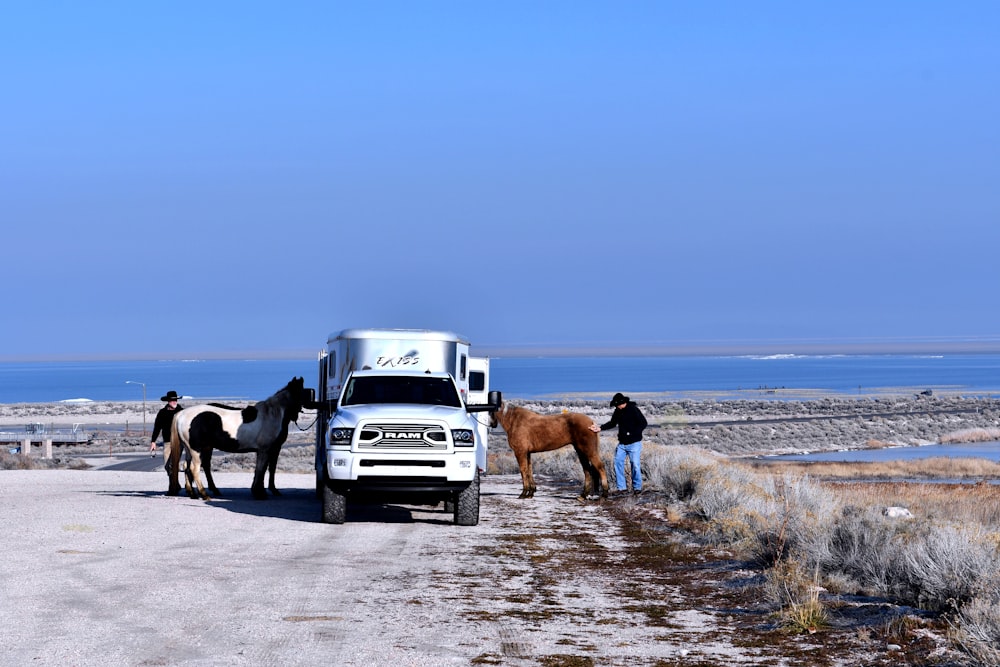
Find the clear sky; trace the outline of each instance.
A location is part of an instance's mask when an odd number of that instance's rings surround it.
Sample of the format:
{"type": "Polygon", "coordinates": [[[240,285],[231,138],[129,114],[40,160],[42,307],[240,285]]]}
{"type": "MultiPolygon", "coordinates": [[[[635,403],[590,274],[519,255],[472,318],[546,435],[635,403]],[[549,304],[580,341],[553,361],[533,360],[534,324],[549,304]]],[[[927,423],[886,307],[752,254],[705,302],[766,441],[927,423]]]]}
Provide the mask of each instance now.
{"type": "Polygon", "coordinates": [[[5,3],[1,9],[0,210],[4,282],[0,358],[195,356],[318,351],[330,332],[349,327],[412,327],[454,330],[481,346],[692,346],[823,341],[1000,341],[1000,3],[905,0],[828,2],[267,2],[105,1],[5,3]]]}

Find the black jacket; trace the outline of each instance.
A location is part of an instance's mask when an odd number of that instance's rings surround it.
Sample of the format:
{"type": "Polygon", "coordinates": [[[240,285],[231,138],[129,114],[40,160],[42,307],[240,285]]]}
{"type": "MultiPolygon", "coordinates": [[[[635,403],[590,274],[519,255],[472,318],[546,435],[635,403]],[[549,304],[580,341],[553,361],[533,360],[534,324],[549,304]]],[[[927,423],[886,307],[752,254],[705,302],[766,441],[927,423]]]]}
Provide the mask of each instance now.
{"type": "Polygon", "coordinates": [[[173,420],[177,413],[184,408],[178,404],[175,410],[171,410],[169,406],[165,406],[158,411],[155,419],[151,438],[151,442],[155,442],[158,435],[162,434],[164,443],[171,439],[173,420]]]}
{"type": "Polygon", "coordinates": [[[618,441],[622,444],[632,444],[642,439],[642,432],[648,423],[646,419],[635,403],[628,401],[624,408],[620,409],[616,407],[610,420],[601,426],[602,431],[618,426],[618,441]]]}

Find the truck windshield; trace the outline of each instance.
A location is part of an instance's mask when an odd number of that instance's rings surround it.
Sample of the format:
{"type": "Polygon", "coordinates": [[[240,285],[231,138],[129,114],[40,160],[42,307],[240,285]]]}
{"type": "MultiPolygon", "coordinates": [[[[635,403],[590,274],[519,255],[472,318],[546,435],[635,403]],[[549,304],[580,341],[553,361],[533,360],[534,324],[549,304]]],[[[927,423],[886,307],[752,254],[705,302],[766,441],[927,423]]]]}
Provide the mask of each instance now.
{"type": "Polygon", "coordinates": [[[355,377],[350,380],[343,395],[342,405],[401,403],[461,407],[461,402],[454,385],[448,378],[436,377],[404,376],[375,376],[355,377]]]}

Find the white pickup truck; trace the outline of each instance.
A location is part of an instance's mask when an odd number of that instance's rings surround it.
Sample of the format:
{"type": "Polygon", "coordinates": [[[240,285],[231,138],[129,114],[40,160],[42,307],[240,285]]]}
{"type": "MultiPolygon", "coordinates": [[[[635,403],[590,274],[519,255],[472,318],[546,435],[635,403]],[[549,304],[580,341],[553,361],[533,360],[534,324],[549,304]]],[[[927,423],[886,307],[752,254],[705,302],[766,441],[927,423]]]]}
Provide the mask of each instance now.
{"type": "Polygon", "coordinates": [[[349,329],[330,336],[326,350],[320,356],[316,472],[318,496],[322,503],[322,521],[343,524],[350,499],[373,499],[384,502],[430,505],[445,503],[458,525],[477,525],[479,518],[479,480],[486,467],[488,418],[479,414],[498,408],[500,392],[488,392],[488,359],[470,357],[468,342],[453,333],[419,330],[349,329]]]}

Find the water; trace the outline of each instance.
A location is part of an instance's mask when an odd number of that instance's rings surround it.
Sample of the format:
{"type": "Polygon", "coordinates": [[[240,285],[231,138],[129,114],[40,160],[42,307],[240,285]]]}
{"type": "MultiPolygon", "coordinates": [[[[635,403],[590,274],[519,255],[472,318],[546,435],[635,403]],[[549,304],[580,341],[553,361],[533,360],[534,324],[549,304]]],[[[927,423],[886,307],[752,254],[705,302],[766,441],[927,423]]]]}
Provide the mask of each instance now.
{"type": "MultiPolygon", "coordinates": [[[[541,398],[580,394],[605,395],[656,392],[735,392],[770,388],[819,390],[851,394],[883,388],[926,388],[978,395],[1000,393],[1000,354],[949,354],[945,355],[829,355],[618,357],[499,357],[491,360],[491,386],[514,398],[541,398]]],[[[294,376],[306,377],[307,386],[315,386],[316,360],[206,360],[50,362],[0,362],[0,403],[49,402],[77,399],[113,401],[143,399],[143,386],[144,382],[147,400],[157,402],[170,388],[195,399],[230,399],[263,400],[285,385],[294,376]]]]}
{"type": "Polygon", "coordinates": [[[202,399],[235,399],[258,400],[265,399],[284,386],[292,377],[301,376],[315,383],[316,361],[272,360],[209,360],[193,361],[110,361],[15,363],[0,363],[0,403],[31,402],[50,402],[81,399],[117,401],[122,400],[142,400],[144,388],[147,401],[157,402],[170,389],[184,396],[202,399]]]}
{"type": "Polygon", "coordinates": [[[752,389],[818,389],[849,394],[889,387],[919,387],[954,390],[978,394],[1000,392],[1000,354],[956,354],[952,355],[804,355],[649,357],[521,358],[499,358],[491,361],[492,376],[491,385],[513,396],[532,397],[577,392],[613,393],[718,391],[729,392],[752,389]]]}

